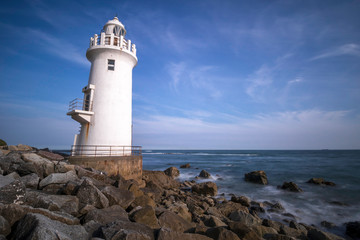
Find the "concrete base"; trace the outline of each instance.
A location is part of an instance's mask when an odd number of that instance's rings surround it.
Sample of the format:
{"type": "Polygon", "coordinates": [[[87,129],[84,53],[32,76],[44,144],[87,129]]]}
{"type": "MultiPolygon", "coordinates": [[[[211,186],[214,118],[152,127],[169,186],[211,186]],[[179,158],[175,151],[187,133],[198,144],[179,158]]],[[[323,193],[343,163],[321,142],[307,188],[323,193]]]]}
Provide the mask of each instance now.
{"type": "Polygon", "coordinates": [[[80,166],[93,168],[105,172],[110,176],[118,175],[119,174],[126,179],[133,179],[139,182],[142,180],[142,156],[105,156],[97,157],[75,156],[68,157],[71,164],[80,165],[80,166]]]}

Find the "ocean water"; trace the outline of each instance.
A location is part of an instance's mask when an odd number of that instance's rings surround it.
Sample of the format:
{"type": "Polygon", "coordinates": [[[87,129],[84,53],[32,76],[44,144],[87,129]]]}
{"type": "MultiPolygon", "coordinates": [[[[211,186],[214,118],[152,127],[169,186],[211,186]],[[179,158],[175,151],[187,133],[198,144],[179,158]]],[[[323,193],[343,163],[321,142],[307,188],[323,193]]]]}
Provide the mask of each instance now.
{"type": "MultiPolygon", "coordinates": [[[[287,212],[296,216],[297,221],[320,226],[321,221],[326,221],[334,223],[338,226],[333,232],[343,230],[345,222],[360,220],[360,150],[283,151],[232,150],[143,150],[143,169],[150,170],[164,170],[173,165],[180,170],[179,180],[193,180],[203,169],[209,172],[218,186],[219,194],[225,194],[225,198],[230,198],[230,194],[249,196],[252,200],[261,201],[280,202],[285,208],[287,212]],[[244,174],[255,170],[265,170],[270,184],[266,186],[250,183],[244,181],[244,174]],[[294,182],[305,192],[295,193],[278,189],[277,186],[286,181],[294,182]],[[336,183],[336,187],[314,185],[306,183],[311,177],[320,177],[336,183]],[[188,163],[192,166],[187,169],[179,169],[180,165],[188,163]]],[[[284,220],[284,216],[273,213],[265,213],[265,217],[276,220],[284,220]]]]}

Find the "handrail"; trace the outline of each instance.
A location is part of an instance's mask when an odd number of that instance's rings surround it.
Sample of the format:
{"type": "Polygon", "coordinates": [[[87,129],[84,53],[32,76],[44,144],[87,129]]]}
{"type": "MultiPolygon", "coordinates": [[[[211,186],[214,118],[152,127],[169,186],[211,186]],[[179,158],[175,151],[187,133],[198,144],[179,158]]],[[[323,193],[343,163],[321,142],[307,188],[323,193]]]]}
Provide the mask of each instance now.
{"type": "Polygon", "coordinates": [[[69,102],[69,112],[75,110],[92,111],[92,101],[88,100],[86,100],[77,98],[69,102]]]}
{"type": "Polygon", "coordinates": [[[142,154],[142,147],[140,146],[127,146],[105,145],[72,145],[71,152],[71,156],[91,156],[95,157],[106,156],[141,156],[142,154]]]}

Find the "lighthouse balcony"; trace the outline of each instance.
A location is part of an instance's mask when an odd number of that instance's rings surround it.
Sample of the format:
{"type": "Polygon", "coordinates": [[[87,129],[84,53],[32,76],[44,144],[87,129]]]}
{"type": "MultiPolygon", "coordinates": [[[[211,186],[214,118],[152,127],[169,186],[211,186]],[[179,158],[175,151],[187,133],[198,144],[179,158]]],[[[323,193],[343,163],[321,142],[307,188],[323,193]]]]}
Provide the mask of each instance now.
{"type": "Polygon", "coordinates": [[[89,123],[92,115],[95,113],[93,112],[92,111],[92,102],[93,101],[76,98],[69,103],[69,108],[67,114],[68,115],[72,117],[72,119],[73,119],[82,124],[85,123],[89,123]]]}
{"type": "Polygon", "coordinates": [[[130,54],[136,58],[136,45],[131,43],[131,40],[126,40],[123,35],[117,36],[117,35],[113,33],[109,34],[105,34],[105,32],[101,32],[100,36],[96,34],[94,35],[95,36],[90,38],[90,45],[88,51],[96,48],[103,47],[108,47],[118,49],[122,51],[126,52],[130,54]]]}

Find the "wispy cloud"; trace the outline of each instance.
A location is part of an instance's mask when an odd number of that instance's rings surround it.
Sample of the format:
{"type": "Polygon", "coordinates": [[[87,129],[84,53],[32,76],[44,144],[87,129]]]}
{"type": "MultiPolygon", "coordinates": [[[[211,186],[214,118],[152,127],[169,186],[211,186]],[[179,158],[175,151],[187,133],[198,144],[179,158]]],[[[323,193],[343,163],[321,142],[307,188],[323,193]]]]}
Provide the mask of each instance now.
{"type": "Polygon", "coordinates": [[[36,38],[37,43],[41,45],[46,51],[56,56],[69,61],[88,67],[89,63],[86,59],[81,51],[76,47],[70,43],[63,39],[60,39],[53,36],[42,31],[34,29],[27,29],[30,35],[34,37],[35,40],[36,38]]]}
{"type": "Polygon", "coordinates": [[[327,58],[345,55],[360,57],[360,45],[353,43],[348,43],[350,44],[345,44],[341,46],[334,48],[329,49],[322,53],[309,59],[311,61],[327,58]]]}
{"type": "Polygon", "coordinates": [[[203,65],[199,66],[195,66],[189,63],[185,62],[180,62],[178,63],[171,63],[167,66],[167,70],[171,78],[170,83],[171,88],[178,92],[179,92],[180,87],[185,88],[191,87],[193,89],[201,90],[202,93],[205,92],[212,98],[217,99],[221,97],[222,93],[218,86],[215,82],[222,77],[217,75],[213,73],[216,67],[203,65]]]}
{"type": "Polygon", "coordinates": [[[134,119],[135,139],[145,147],[167,146],[166,140],[171,139],[171,148],[200,148],[206,146],[210,148],[221,148],[244,149],[252,148],[263,149],[272,149],[277,148],[294,149],[305,148],[312,149],[349,147],[356,148],[360,147],[360,123],[349,119],[348,118],[350,111],[326,111],[312,110],[277,112],[261,115],[256,115],[251,118],[241,118],[234,116],[229,118],[233,121],[229,123],[216,123],[189,117],[177,117],[162,115],[155,115],[151,116],[147,119],[134,119]],[[206,145],[203,144],[206,138],[206,145]]]}

